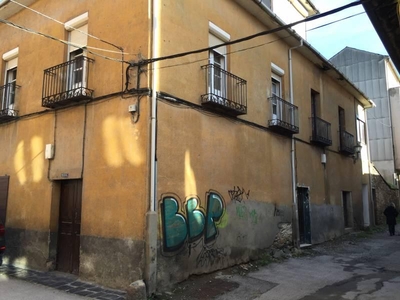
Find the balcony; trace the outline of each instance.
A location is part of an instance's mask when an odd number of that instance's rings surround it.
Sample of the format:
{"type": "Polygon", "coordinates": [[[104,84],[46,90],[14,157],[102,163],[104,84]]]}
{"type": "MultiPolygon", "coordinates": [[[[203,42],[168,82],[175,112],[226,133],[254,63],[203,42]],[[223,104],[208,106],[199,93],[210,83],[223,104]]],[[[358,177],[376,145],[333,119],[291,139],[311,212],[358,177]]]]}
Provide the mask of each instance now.
{"type": "Polygon", "coordinates": [[[12,82],[0,87],[0,98],[2,102],[1,101],[0,119],[0,123],[2,123],[10,121],[17,118],[18,116],[18,111],[14,109],[14,104],[18,86],[17,86],[15,82],[12,82]]]}
{"type": "Polygon", "coordinates": [[[331,146],[332,144],[331,131],[331,125],[330,123],[325,121],[318,117],[311,117],[312,129],[312,133],[311,140],[312,142],[321,146],[331,146]]]}
{"type": "Polygon", "coordinates": [[[234,116],[242,115],[247,113],[247,82],[240,78],[213,64],[209,64],[201,67],[205,70],[206,80],[206,94],[201,95],[202,106],[203,106],[212,110],[234,116]]]}
{"type": "Polygon", "coordinates": [[[279,133],[288,135],[295,134],[299,132],[298,118],[298,107],[284,100],[279,97],[275,95],[267,99],[270,101],[271,108],[270,106],[271,115],[268,122],[269,128],[279,133]]]}
{"type": "Polygon", "coordinates": [[[94,61],[86,56],[81,56],[59,65],[44,70],[42,97],[42,107],[55,108],[67,105],[84,100],[89,100],[93,98],[93,90],[88,88],[89,65],[94,61]]]}
{"type": "Polygon", "coordinates": [[[354,148],[355,144],[354,136],[351,134],[343,130],[341,130],[339,131],[340,139],[340,151],[346,154],[350,154],[351,155],[355,153],[355,152],[354,148]]]}

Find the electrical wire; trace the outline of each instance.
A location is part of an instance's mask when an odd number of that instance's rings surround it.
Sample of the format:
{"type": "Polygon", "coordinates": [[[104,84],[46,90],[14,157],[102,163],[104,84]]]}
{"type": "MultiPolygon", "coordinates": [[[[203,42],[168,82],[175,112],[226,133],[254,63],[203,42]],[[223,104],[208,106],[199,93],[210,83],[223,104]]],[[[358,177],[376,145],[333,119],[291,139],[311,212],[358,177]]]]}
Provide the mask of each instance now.
{"type": "Polygon", "coordinates": [[[318,29],[323,27],[328,26],[335,23],[351,18],[362,14],[365,14],[365,10],[364,12],[362,12],[345,17],[344,18],[333,21],[319,26],[311,28],[311,29],[306,30],[307,32],[310,31],[318,29]]]}
{"type": "Polygon", "coordinates": [[[143,65],[165,60],[173,59],[204,52],[207,52],[224,46],[236,44],[251,40],[258,37],[267,35],[281,31],[292,27],[302,23],[311,21],[334,14],[341,11],[364,3],[371,0],[359,0],[331,10],[323,13],[317,14],[307,18],[288,24],[276,27],[276,28],[264,31],[238,39],[226,42],[213,46],[194,50],[175,54],[170,55],[161,57],[142,60],[137,63],[131,64],[134,66],[139,65],[143,65]]]}
{"type": "MultiPolygon", "coordinates": [[[[218,48],[222,46],[231,45],[239,43],[253,39],[257,37],[263,36],[283,30],[284,30],[304,22],[308,22],[317,19],[333,14],[351,7],[359,5],[365,2],[371,0],[359,0],[326,12],[320,14],[314,15],[308,18],[288,24],[280,26],[276,28],[269,30],[260,32],[255,34],[231,41],[210,47],[184,52],[162,57],[147,59],[142,60],[137,63],[128,62],[122,59],[118,59],[106,56],[87,49],[90,47],[82,47],[69,42],[64,40],[59,39],[54,37],[9,21],[8,20],[0,19],[0,23],[3,23],[7,25],[24,31],[29,33],[34,34],[54,40],[62,43],[68,45],[70,45],[88,52],[92,54],[109,60],[126,63],[132,66],[143,65],[152,63],[158,61],[167,60],[204,52],[212,50],[218,48]]],[[[63,23],[55,19],[40,13],[41,12],[36,12],[40,14],[63,24],[63,23]]],[[[11,0],[12,2],[17,4],[18,2],[11,0]]],[[[107,43],[109,42],[103,41],[107,43]]]]}
{"type": "Polygon", "coordinates": [[[14,28],[18,29],[31,34],[35,34],[55,41],[63,43],[63,44],[72,46],[83,50],[96,56],[109,60],[126,63],[126,64],[130,64],[130,63],[121,59],[118,59],[110,57],[88,50],[88,47],[85,46],[83,47],[61,39],[56,38],[52,36],[23,26],[4,19],[0,19],[0,23],[2,23],[14,28]]]}
{"type": "MultiPolygon", "coordinates": [[[[250,50],[257,48],[262,47],[269,44],[286,39],[292,36],[293,35],[287,35],[287,36],[280,38],[264,43],[254,46],[248,47],[233,51],[227,52],[223,55],[230,55],[245,51],[250,50]]],[[[204,58],[193,61],[177,64],[170,65],[166,66],[158,67],[157,69],[162,69],[168,68],[181,66],[188,65],[203,61],[207,61],[209,60],[208,56],[207,58],[204,58]]],[[[156,70],[153,66],[152,68],[148,68],[151,70],[156,70]]]]}
{"type": "MultiPolygon", "coordinates": [[[[80,30],[80,29],[69,26],[70,28],[88,36],[95,39],[112,46],[120,50],[121,51],[116,51],[98,48],[90,47],[93,49],[99,50],[107,52],[116,53],[120,54],[120,53],[123,49],[123,48],[112,43],[95,36],[86,32],[80,30]]],[[[37,14],[53,21],[64,26],[66,24],[54,18],[44,14],[25,5],[14,0],[9,1],[20,6],[37,14]]]]}

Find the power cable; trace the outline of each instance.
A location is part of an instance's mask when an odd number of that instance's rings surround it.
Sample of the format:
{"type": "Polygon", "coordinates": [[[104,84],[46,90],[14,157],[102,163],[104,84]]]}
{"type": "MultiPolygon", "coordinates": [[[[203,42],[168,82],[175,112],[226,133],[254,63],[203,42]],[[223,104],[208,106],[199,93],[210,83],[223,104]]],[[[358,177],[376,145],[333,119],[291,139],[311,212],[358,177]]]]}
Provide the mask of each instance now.
{"type": "Polygon", "coordinates": [[[311,16],[311,17],[288,24],[280,26],[276,28],[264,31],[248,36],[238,39],[226,42],[213,46],[185,52],[175,54],[161,57],[142,60],[137,63],[133,63],[132,66],[143,65],[153,63],[159,61],[178,58],[190,55],[209,51],[224,46],[236,44],[246,41],[251,40],[258,37],[278,32],[282,30],[288,29],[292,27],[302,23],[307,22],[331,15],[341,11],[361,4],[365,2],[371,0],[359,0],[331,10],[326,12],[311,16]]]}
{"type": "MultiPolygon", "coordinates": [[[[69,26],[70,28],[97,40],[110,45],[120,50],[121,51],[115,51],[97,48],[94,49],[105,51],[117,53],[120,53],[123,49],[123,48],[112,43],[95,36],[86,32],[80,30],[71,26],[69,26]]],[[[31,11],[37,14],[53,21],[64,26],[66,24],[54,18],[44,14],[25,5],[14,0],[9,1],[31,11]]]]}
{"type": "MultiPolygon", "coordinates": [[[[231,45],[239,43],[246,41],[262,36],[278,32],[279,31],[284,30],[299,24],[317,19],[333,14],[351,7],[359,5],[365,2],[371,0],[359,0],[326,12],[311,16],[311,17],[288,24],[284,25],[278,27],[273,29],[260,32],[255,34],[231,41],[220,44],[214,46],[171,55],[157,58],[146,59],[142,60],[137,63],[133,63],[126,61],[122,59],[118,59],[110,57],[88,50],[88,47],[82,47],[69,42],[64,40],[59,39],[54,37],[9,21],[8,20],[0,19],[0,23],[3,23],[7,25],[21,30],[29,33],[34,34],[54,40],[60,42],[64,44],[73,46],[80,49],[84,50],[92,54],[109,60],[126,63],[132,66],[143,65],[148,64],[159,61],[177,58],[209,51],[218,48],[222,46],[231,45]]],[[[15,1],[11,0],[15,3],[15,1]]]]}
{"type": "Polygon", "coordinates": [[[336,20],[331,22],[320,25],[321,26],[314,27],[305,31],[308,31],[306,32],[318,29],[323,27],[328,26],[335,23],[351,18],[362,14],[365,14],[365,10],[364,12],[362,12],[345,17],[341,19],[336,20]]]}
{"type": "Polygon", "coordinates": [[[24,31],[28,33],[34,34],[60,42],[64,44],[72,46],[83,50],[96,56],[98,56],[105,59],[119,62],[123,62],[127,64],[131,64],[130,63],[121,59],[118,59],[110,57],[88,50],[88,47],[85,46],[83,47],[64,40],[59,39],[49,35],[17,24],[7,20],[1,19],[0,18],[0,23],[2,23],[14,28],[24,31]]]}
{"type": "MultiPolygon", "coordinates": [[[[290,35],[277,39],[264,43],[254,46],[248,47],[233,51],[227,52],[223,55],[230,55],[245,51],[250,50],[261,47],[266,45],[271,44],[278,41],[286,39],[292,36],[293,35],[290,35]]],[[[193,61],[177,64],[159,67],[156,69],[164,69],[173,67],[177,67],[181,66],[188,65],[203,61],[207,61],[209,60],[208,56],[207,58],[200,59],[193,61]]],[[[148,68],[151,70],[155,70],[156,68],[152,67],[154,68],[148,68]]]]}

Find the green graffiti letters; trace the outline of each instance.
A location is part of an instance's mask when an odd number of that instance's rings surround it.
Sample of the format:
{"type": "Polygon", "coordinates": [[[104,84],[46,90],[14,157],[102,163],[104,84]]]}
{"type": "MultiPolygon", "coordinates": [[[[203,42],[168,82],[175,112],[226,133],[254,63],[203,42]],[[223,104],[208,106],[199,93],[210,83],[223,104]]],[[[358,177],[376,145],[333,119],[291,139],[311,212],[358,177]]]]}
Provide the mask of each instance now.
{"type": "Polygon", "coordinates": [[[223,219],[224,211],[224,205],[223,198],[215,192],[209,192],[207,195],[207,204],[206,215],[200,207],[200,200],[196,197],[191,197],[186,201],[185,212],[180,213],[179,203],[174,196],[166,196],[161,199],[161,211],[163,235],[163,247],[165,252],[174,252],[181,249],[186,243],[192,243],[204,236],[204,241],[206,244],[214,240],[218,234],[216,223],[223,219]]]}
{"type": "Polygon", "coordinates": [[[206,242],[213,240],[216,237],[217,233],[217,229],[215,223],[219,221],[223,213],[223,204],[222,200],[219,195],[218,195],[214,193],[209,193],[208,195],[207,212],[207,216],[206,237],[205,235],[206,242]]]}
{"type": "Polygon", "coordinates": [[[202,211],[198,210],[198,206],[199,202],[196,198],[190,198],[187,202],[186,206],[189,235],[189,239],[191,242],[196,240],[200,238],[204,230],[205,224],[205,217],[202,211]]]}
{"type": "Polygon", "coordinates": [[[164,247],[170,251],[174,251],[182,247],[186,239],[187,235],[187,230],[186,221],[183,215],[178,213],[179,205],[175,198],[169,197],[165,197],[161,205],[162,216],[164,227],[163,225],[164,233],[164,247]]]}

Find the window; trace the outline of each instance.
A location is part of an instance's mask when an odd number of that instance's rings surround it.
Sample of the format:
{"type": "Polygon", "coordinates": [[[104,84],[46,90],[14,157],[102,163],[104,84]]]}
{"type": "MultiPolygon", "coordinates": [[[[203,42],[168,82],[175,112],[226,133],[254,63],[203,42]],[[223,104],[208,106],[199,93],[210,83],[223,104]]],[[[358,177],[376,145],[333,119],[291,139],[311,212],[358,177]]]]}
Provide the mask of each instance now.
{"type": "Polygon", "coordinates": [[[210,83],[210,87],[211,93],[222,97],[226,97],[226,77],[224,73],[223,72],[225,69],[226,64],[225,61],[225,57],[221,54],[214,50],[210,51],[210,62],[214,67],[210,69],[212,73],[211,76],[212,79],[210,83]]]}
{"type": "MultiPolygon", "coordinates": [[[[209,56],[209,63],[212,67],[209,69],[210,75],[210,79],[208,88],[210,93],[219,97],[223,98],[227,98],[227,77],[226,73],[227,67],[227,59],[226,55],[227,51],[227,46],[221,46],[210,51],[209,56]]],[[[209,25],[209,45],[210,47],[222,44],[230,40],[230,35],[225,32],[214,24],[210,22],[209,25]]]]}
{"type": "Polygon", "coordinates": [[[70,63],[68,66],[68,76],[67,89],[74,92],[78,89],[86,87],[87,65],[86,67],[85,53],[82,49],[74,46],[84,47],[87,46],[88,20],[88,13],[86,13],[73,19],[65,23],[65,28],[69,33],[68,39],[70,43],[68,47],[68,55],[67,59],[70,63]]]}
{"type": "Polygon", "coordinates": [[[366,144],[366,135],[365,122],[357,117],[357,141],[359,145],[361,143],[366,144]]]}
{"type": "Polygon", "coordinates": [[[272,81],[271,91],[273,99],[272,100],[272,109],[273,119],[277,119],[280,114],[280,108],[278,104],[278,99],[276,98],[281,98],[281,85],[280,81],[273,77],[272,77],[271,81],[272,81]]]}
{"type": "Polygon", "coordinates": [[[1,110],[13,110],[15,105],[15,95],[17,86],[16,83],[17,75],[18,53],[20,49],[16,48],[8,52],[3,55],[3,59],[5,62],[5,66],[4,85],[2,89],[1,106],[1,110]]]}
{"type": "Polygon", "coordinates": [[[339,127],[339,131],[341,132],[345,131],[345,112],[343,108],[342,107],[338,107],[338,111],[339,127]]]}
{"type": "Polygon", "coordinates": [[[366,131],[365,116],[365,112],[362,106],[360,105],[358,105],[357,110],[356,122],[357,136],[357,143],[360,144],[366,144],[366,131]]]}
{"type": "Polygon", "coordinates": [[[271,64],[271,68],[272,72],[271,77],[271,92],[272,100],[271,98],[272,104],[271,102],[272,112],[272,119],[281,119],[282,115],[282,103],[280,100],[282,97],[282,77],[284,73],[283,69],[272,63],[271,64]]]}
{"type": "Polygon", "coordinates": [[[82,49],[78,49],[70,53],[70,61],[72,62],[69,69],[68,84],[68,88],[69,90],[73,90],[82,87],[84,87],[86,84],[83,79],[85,78],[84,73],[85,71],[83,50],[82,49]]]}

